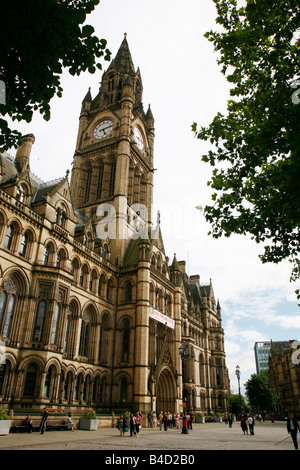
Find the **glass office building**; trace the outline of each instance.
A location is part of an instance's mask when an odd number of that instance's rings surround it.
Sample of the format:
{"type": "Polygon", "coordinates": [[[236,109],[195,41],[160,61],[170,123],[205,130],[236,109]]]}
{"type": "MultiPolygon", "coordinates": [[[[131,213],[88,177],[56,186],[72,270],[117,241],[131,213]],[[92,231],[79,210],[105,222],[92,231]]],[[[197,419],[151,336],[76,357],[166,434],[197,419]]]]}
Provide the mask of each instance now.
{"type": "Polygon", "coordinates": [[[270,354],[271,346],[271,341],[265,341],[263,342],[255,342],[254,349],[255,356],[256,370],[257,374],[258,374],[262,371],[268,369],[268,359],[270,354]]]}

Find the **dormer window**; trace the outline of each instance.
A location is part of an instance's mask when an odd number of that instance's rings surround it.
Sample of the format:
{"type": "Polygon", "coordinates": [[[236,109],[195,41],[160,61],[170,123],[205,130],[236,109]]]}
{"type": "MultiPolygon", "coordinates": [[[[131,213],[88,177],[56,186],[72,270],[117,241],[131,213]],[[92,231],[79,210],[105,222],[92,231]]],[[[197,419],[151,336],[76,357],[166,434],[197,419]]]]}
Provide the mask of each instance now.
{"type": "Polygon", "coordinates": [[[55,223],[61,227],[64,228],[65,223],[66,219],[66,213],[63,206],[57,208],[55,216],[55,223]]]}
{"type": "Polygon", "coordinates": [[[91,248],[91,243],[92,241],[90,233],[86,233],[88,234],[85,234],[84,240],[84,244],[87,248],[91,248]]]}
{"type": "Polygon", "coordinates": [[[26,188],[22,185],[20,185],[18,189],[16,197],[18,202],[24,203],[27,193],[26,188]]]}

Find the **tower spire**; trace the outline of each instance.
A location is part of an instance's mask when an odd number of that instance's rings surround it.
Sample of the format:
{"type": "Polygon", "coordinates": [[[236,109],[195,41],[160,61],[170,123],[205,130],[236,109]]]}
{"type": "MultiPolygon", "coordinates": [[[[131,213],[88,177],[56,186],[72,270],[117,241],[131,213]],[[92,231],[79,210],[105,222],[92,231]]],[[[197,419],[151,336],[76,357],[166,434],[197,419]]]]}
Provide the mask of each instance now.
{"type": "Polygon", "coordinates": [[[124,38],[116,56],[114,60],[114,63],[116,67],[120,73],[129,74],[135,74],[135,70],[131,54],[129,48],[127,40],[127,33],[124,33],[124,38]]]}

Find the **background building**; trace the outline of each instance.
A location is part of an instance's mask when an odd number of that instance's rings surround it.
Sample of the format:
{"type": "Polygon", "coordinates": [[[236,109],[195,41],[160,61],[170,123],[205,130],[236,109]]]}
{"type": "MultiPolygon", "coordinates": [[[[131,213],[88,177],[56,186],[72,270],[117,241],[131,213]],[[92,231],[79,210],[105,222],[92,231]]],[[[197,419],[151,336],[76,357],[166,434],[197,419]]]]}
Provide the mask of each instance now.
{"type": "Polygon", "coordinates": [[[267,370],[268,368],[268,361],[270,353],[271,347],[271,341],[266,341],[262,342],[255,342],[254,349],[255,359],[256,369],[256,373],[258,374],[263,370],[267,370]]]}
{"type": "Polygon", "coordinates": [[[297,352],[297,347],[294,346],[294,340],[278,342],[271,342],[271,349],[269,359],[269,377],[270,385],[274,390],[278,398],[278,402],[277,409],[278,413],[288,416],[288,413],[293,412],[298,419],[300,418],[300,361],[297,352]]]}
{"type": "Polygon", "coordinates": [[[154,120],[150,106],[145,113],[142,100],[143,89],[140,71],[135,71],[126,36],[115,58],[103,75],[99,92],[93,99],[89,90],[82,103],[70,185],[68,173],[59,180],[43,183],[30,171],[30,155],[34,139],[32,134],[25,136],[14,161],[6,154],[1,155],[0,183],[0,338],[4,346],[0,371],[0,403],[16,410],[39,409],[45,406],[80,411],[92,407],[99,413],[127,410],[146,412],[150,410],[181,411],[183,394],[187,401],[187,407],[194,411],[226,411],[228,394],[223,332],[220,305],[214,294],[212,282],[202,286],[199,275],[187,276],[184,261],[177,261],[175,254],[170,262],[165,252],[158,214],[153,225],[152,209],[153,191],[154,120]],[[184,345],[185,354],[183,362],[178,349],[184,345]]]}

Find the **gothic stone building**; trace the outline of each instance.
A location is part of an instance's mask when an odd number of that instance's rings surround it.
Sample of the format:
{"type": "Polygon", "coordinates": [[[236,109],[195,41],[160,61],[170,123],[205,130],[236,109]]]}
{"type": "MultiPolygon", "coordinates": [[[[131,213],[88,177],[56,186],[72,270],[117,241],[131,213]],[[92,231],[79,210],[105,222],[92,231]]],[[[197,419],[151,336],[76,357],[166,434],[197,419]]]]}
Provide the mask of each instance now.
{"type": "Polygon", "coordinates": [[[86,408],[94,408],[99,414],[129,410],[146,412],[150,410],[182,411],[183,396],[192,411],[223,411],[227,409],[227,397],[224,334],[221,324],[221,309],[215,298],[212,285],[201,285],[197,275],[189,277],[185,271],[185,262],[178,262],[175,255],[170,264],[164,249],[159,220],[152,224],[154,120],[150,107],[145,114],[142,102],[143,87],[140,71],[135,71],[126,36],[115,58],[103,75],[98,95],[93,100],[89,90],[82,103],[77,141],[70,181],[67,174],[58,181],[43,183],[30,172],[30,155],[35,138],[32,134],[25,135],[14,159],[5,154],[1,154],[0,177],[0,338],[1,342],[0,403],[16,410],[38,410],[45,406],[80,412],[86,408]],[[179,349],[182,344],[186,350],[183,361],[179,349]]]}
{"type": "Polygon", "coordinates": [[[271,341],[271,347],[268,361],[269,377],[270,385],[276,393],[277,399],[277,412],[286,416],[290,413],[294,413],[295,417],[300,418],[300,363],[297,350],[298,341],[292,340],[288,341],[271,341]]]}

